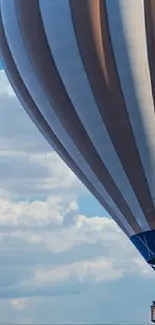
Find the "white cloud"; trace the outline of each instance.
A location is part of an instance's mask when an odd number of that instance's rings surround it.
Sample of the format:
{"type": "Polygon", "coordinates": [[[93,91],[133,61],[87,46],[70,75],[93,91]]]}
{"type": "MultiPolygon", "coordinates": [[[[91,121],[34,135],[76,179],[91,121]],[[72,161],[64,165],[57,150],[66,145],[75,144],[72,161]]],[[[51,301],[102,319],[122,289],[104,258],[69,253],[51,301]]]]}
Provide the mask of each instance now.
{"type": "MultiPolygon", "coordinates": [[[[82,278],[86,281],[90,276],[91,282],[117,279],[136,272],[144,276],[151,276],[151,272],[145,263],[139,257],[138,252],[134,249],[125,236],[111,219],[98,217],[86,218],[85,216],[78,214],[77,206],[76,202],[68,203],[57,197],[47,198],[46,202],[42,201],[30,202],[18,202],[14,203],[1,200],[0,218],[1,236],[0,238],[2,247],[0,255],[7,250],[8,257],[13,253],[17,264],[18,256],[21,260],[18,263],[19,269],[22,264],[22,258],[20,255],[23,251],[25,255],[24,257],[27,261],[27,265],[31,268],[31,277],[28,273],[28,283],[24,273],[24,282],[20,282],[24,287],[27,282],[29,287],[36,285],[36,280],[37,274],[41,274],[47,284],[51,283],[60,282],[74,278],[77,282],[82,278]],[[72,220],[69,226],[63,225],[68,212],[72,220]],[[41,260],[43,257],[43,265],[41,260]]],[[[10,259],[10,268],[13,262],[10,259]]],[[[39,277],[39,282],[41,286],[41,280],[39,277]]]]}
{"type": "Polygon", "coordinates": [[[34,125],[20,104],[16,96],[10,96],[10,86],[3,71],[0,71],[0,103],[0,119],[1,123],[0,134],[0,192],[2,192],[3,196],[11,196],[16,199],[43,198],[52,195],[58,195],[77,197],[77,194],[86,192],[83,186],[73,173],[62,161],[49,145],[34,125]]]}
{"type": "Polygon", "coordinates": [[[0,91],[0,96],[3,96],[16,97],[16,96],[10,84],[9,83],[7,78],[3,70],[0,70],[0,86],[1,84],[0,91]]]}
{"type": "Polygon", "coordinates": [[[29,286],[27,287],[33,286],[41,288],[43,287],[45,288],[51,286],[51,287],[61,283],[67,282],[74,279],[78,282],[84,284],[88,282],[91,284],[95,282],[111,281],[119,279],[123,275],[121,270],[115,268],[112,262],[108,261],[104,258],[92,258],[94,259],[77,262],[70,264],[40,269],[39,268],[35,270],[33,278],[27,281],[23,281],[23,286],[29,286]]]}
{"type": "Polygon", "coordinates": [[[65,207],[61,207],[61,199],[58,197],[52,197],[47,199],[47,201],[36,201],[38,200],[31,202],[12,202],[1,199],[0,202],[0,225],[8,225],[12,226],[12,225],[16,226],[18,225],[33,226],[37,224],[37,226],[42,226],[50,224],[54,224],[58,225],[62,223],[63,221],[63,214],[65,207]]]}
{"type": "Polygon", "coordinates": [[[18,310],[22,310],[26,308],[26,299],[22,298],[17,298],[19,299],[10,299],[10,303],[12,307],[13,305],[13,308],[18,310]]]}

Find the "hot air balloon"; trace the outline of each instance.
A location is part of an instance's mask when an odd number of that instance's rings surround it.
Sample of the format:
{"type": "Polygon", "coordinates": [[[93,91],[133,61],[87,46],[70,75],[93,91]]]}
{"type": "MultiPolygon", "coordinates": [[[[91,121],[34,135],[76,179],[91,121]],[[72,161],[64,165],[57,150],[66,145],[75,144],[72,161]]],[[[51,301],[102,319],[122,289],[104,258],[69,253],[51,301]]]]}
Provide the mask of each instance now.
{"type": "Polygon", "coordinates": [[[13,88],[23,106],[39,130],[59,155],[103,206],[151,266],[155,268],[155,58],[155,0],[49,0],[0,0],[0,46],[1,56],[6,73],[13,88]]]}

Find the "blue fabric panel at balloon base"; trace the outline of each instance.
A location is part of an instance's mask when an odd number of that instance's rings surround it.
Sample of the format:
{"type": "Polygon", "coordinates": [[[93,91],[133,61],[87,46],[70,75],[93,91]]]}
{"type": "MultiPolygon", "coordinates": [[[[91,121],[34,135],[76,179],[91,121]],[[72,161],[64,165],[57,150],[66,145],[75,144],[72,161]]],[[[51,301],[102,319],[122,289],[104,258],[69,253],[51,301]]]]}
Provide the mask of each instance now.
{"type": "Polygon", "coordinates": [[[155,230],[151,230],[153,231],[148,231],[141,233],[135,235],[130,238],[130,239],[132,242],[136,247],[141,254],[149,264],[154,265],[155,265],[155,230]]]}

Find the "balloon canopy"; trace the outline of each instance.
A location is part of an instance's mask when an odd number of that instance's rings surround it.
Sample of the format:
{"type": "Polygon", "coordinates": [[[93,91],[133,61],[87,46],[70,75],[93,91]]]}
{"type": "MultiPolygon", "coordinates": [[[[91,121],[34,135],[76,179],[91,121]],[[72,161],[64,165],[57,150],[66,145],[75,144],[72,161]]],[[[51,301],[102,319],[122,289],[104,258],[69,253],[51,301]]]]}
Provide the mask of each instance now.
{"type": "Polygon", "coordinates": [[[155,265],[155,59],[155,0],[32,0],[0,0],[0,44],[1,56],[5,70],[11,84],[23,106],[35,124],[58,154],[93,194],[131,240],[149,264],[155,265]]]}

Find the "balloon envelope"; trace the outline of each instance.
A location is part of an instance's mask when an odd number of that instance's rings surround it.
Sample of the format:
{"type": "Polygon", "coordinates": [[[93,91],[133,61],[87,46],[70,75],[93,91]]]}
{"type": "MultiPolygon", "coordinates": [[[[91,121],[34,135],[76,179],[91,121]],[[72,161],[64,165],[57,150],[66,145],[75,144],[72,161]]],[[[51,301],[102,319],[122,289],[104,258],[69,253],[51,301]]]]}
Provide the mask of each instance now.
{"type": "Polygon", "coordinates": [[[37,0],[0,0],[0,45],[2,61],[9,80],[26,111],[47,140],[65,162],[105,208],[138,249],[148,263],[155,266],[155,60],[155,0],[139,0],[92,0],[37,0]]]}

